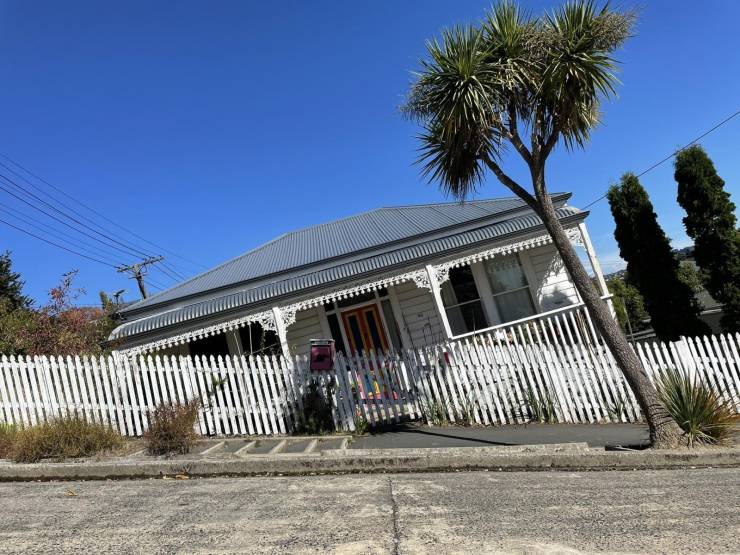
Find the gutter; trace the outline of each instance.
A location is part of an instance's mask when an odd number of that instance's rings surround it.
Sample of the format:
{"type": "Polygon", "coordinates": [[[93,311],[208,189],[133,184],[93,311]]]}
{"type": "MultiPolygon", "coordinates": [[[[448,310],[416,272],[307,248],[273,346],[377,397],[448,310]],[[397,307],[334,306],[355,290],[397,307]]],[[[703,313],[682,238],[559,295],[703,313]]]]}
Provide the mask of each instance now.
{"type": "MultiPolygon", "coordinates": [[[[327,290],[327,284],[305,288],[297,292],[274,296],[262,302],[238,306],[180,322],[131,335],[117,337],[109,341],[119,342],[122,349],[131,348],[163,337],[162,330],[170,330],[174,333],[183,333],[196,330],[205,326],[215,324],[231,316],[244,316],[269,309],[287,300],[294,302],[312,296],[309,294],[327,290]]],[[[369,280],[386,275],[394,270],[404,269],[411,271],[431,261],[451,257],[459,253],[466,252],[491,243],[487,240],[448,250],[444,252],[425,256],[415,259],[412,266],[404,262],[385,267],[380,271],[369,274],[363,274],[332,282],[330,287],[334,288],[364,280],[369,280]]],[[[188,305],[174,307],[122,324],[123,326],[179,310],[186,307],[214,300],[221,297],[213,297],[188,305]]],[[[518,232],[508,233],[497,238],[496,243],[505,241],[513,237],[532,235],[546,230],[543,223],[528,229],[524,233],[518,232]]],[[[589,215],[589,211],[583,211],[561,218],[560,222],[566,225],[583,221],[589,215]]],[[[263,284],[279,283],[298,276],[284,277],[284,279],[263,284]]],[[[232,292],[236,295],[244,290],[232,292]]],[[[309,275],[314,272],[300,275],[309,275]]]]}

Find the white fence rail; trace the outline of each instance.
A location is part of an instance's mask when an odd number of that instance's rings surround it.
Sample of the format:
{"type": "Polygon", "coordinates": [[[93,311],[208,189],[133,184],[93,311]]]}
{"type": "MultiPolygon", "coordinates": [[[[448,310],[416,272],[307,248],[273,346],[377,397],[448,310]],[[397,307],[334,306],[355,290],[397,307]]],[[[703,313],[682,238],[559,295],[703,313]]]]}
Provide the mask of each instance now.
{"type": "MultiPolygon", "coordinates": [[[[269,435],[294,433],[301,424],[307,387],[314,380],[331,399],[336,428],[352,432],[362,420],[373,426],[405,420],[418,420],[487,425],[521,423],[539,419],[561,422],[630,422],[642,419],[637,402],[608,350],[588,328],[586,320],[559,313],[564,322],[542,320],[509,328],[503,335],[481,334],[440,346],[402,353],[371,353],[347,357],[338,354],[333,372],[310,373],[306,358],[285,359],[277,357],[146,357],[118,361],[111,357],[0,357],[0,422],[27,426],[74,411],[90,420],[110,425],[125,435],[139,436],[147,429],[149,413],[161,403],[201,401],[197,427],[203,435],[269,435]],[[575,334],[588,332],[588,341],[575,334]]],[[[664,367],[690,372],[719,390],[740,409],[740,336],[724,335],[637,346],[637,352],[651,380],[664,367]]]]}

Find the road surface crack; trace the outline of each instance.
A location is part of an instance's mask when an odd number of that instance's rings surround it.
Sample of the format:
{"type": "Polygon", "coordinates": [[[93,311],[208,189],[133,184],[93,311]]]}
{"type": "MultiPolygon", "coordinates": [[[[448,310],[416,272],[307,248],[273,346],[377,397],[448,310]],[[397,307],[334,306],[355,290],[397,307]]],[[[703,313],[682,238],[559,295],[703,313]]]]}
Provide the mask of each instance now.
{"type": "Polygon", "coordinates": [[[388,480],[390,499],[392,511],[393,531],[393,551],[394,555],[400,555],[400,543],[401,541],[399,527],[399,514],[397,501],[396,501],[392,479],[389,476],[388,480]]]}

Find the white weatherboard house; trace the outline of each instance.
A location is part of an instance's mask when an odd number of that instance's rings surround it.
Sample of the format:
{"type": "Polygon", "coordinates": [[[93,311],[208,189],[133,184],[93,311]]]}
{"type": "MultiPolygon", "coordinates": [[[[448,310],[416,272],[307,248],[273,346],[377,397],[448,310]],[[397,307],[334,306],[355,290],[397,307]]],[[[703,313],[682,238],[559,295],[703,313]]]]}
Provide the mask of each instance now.
{"type": "MultiPolygon", "coordinates": [[[[476,201],[381,208],[328,223],[288,233],[212,269],[122,310],[123,323],[111,333],[118,352],[131,356],[145,353],[206,355],[281,354],[286,356],[307,353],[312,338],[334,338],[338,350],[346,352],[417,348],[500,328],[505,323],[526,321],[581,305],[579,296],[539,218],[520,199],[502,198],[476,201]]],[[[574,243],[584,247],[604,299],[609,295],[584,223],[588,213],[566,204],[569,193],[552,194],[558,215],[574,243]]]]}

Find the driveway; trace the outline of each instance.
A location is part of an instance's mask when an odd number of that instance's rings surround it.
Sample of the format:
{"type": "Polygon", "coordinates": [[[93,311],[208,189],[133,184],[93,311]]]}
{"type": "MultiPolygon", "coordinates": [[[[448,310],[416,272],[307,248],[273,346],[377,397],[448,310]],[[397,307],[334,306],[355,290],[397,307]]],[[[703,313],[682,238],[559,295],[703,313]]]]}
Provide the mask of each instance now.
{"type": "Polygon", "coordinates": [[[526,445],[584,442],[593,447],[647,447],[650,442],[648,426],[640,423],[604,424],[547,424],[535,423],[518,425],[461,427],[456,426],[431,427],[420,423],[406,423],[398,425],[389,426],[366,435],[356,437],[349,448],[364,449],[467,447],[526,445]]]}
{"type": "Polygon", "coordinates": [[[287,553],[469,553],[474,552],[541,553],[613,552],[656,553],[739,552],[740,544],[740,469],[698,469],[694,470],[567,473],[549,472],[518,473],[482,472],[435,474],[316,476],[298,477],[43,483],[0,483],[0,551],[7,553],[287,553]]]}

